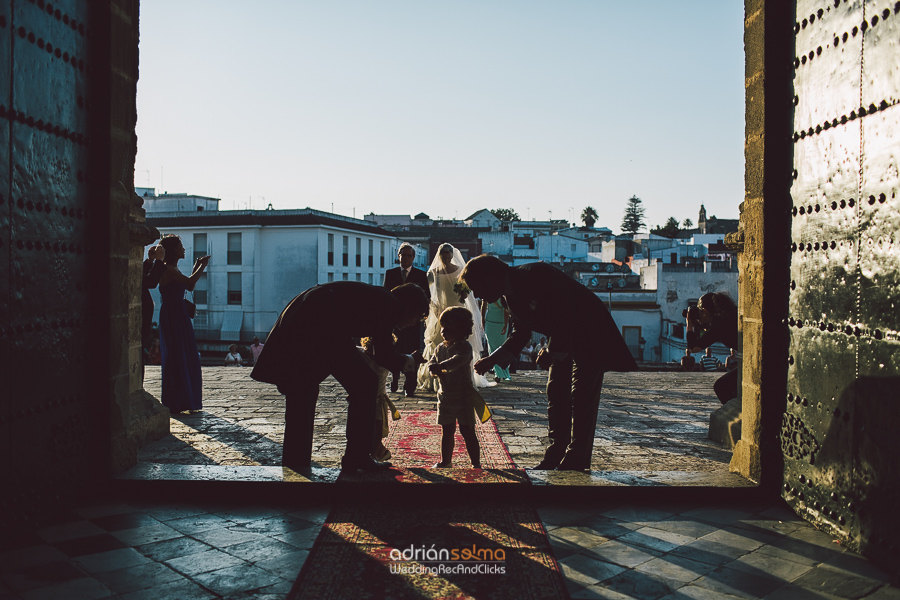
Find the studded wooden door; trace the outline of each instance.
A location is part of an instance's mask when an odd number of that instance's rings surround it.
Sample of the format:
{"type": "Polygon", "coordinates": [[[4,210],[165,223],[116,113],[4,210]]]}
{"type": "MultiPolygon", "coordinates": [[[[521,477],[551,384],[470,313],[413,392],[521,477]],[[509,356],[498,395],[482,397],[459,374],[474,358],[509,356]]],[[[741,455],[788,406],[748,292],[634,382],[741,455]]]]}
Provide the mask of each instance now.
{"type": "Polygon", "coordinates": [[[3,161],[0,171],[0,365],[3,387],[0,409],[4,490],[0,508],[0,523],[5,531],[22,527],[72,489],[95,467],[96,421],[89,408],[91,397],[92,352],[104,339],[90,338],[88,302],[105,291],[91,288],[88,275],[93,263],[102,269],[105,262],[91,256],[87,225],[90,218],[87,184],[89,159],[88,112],[92,103],[88,93],[88,38],[92,34],[85,1],[69,0],[50,3],[43,0],[1,0],[0,7],[0,139],[3,161]]]}
{"type": "Polygon", "coordinates": [[[789,319],[790,347],[787,408],[783,418],[781,439],[785,460],[784,498],[802,515],[825,526],[867,553],[897,565],[900,533],[894,505],[900,496],[900,361],[898,287],[900,275],[900,105],[900,3],[890,0],[799,0],[796,5],[794,80],[794,170],[789,319]]]}

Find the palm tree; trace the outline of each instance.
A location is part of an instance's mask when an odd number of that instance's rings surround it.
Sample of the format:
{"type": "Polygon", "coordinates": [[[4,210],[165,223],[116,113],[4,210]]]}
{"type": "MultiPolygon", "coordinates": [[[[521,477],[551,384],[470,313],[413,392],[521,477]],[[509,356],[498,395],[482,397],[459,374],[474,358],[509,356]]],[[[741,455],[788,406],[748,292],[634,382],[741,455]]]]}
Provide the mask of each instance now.
{"type": "Polygon", "coordinates": [[[689,218],[684,219],[684,220],[682,224],[684,229],[689,229],[693,228],[693,223],[691,219],[689,218]]]}
{"type": "Polygon", "coordinates": [[[581,214],[581,218],[585,225],[585,226],[590,228],[593,227],[597,220],[598,214],[596,210],[592,206],[588,206],[584,208],[581,214]]]}

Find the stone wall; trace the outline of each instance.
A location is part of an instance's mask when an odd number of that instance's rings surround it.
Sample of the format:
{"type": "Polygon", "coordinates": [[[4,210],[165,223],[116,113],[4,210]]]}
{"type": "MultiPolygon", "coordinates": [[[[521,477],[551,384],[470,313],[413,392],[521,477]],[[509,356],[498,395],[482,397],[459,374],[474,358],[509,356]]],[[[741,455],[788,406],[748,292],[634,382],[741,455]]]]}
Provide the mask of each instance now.
{"type": "Polygon", "coordinates": [[[745,0],[745,198],[741,206],[741,229],[725,239],[731,246],[742,250],[739,263],[739,330],[742,335],[742,379],[743,421],[742,438],[735,448],[730,468],[776,492],[782,483],[782,460],[779,441],[781,415],[784,411],[787,370],[787,333],[784,325],[787,309],[790,255],[789,246],[791,197],[790,192],[792,161],[790,138],[792,110],[791,71],[793,12],[792,4],[773,0],[745,0]]]}

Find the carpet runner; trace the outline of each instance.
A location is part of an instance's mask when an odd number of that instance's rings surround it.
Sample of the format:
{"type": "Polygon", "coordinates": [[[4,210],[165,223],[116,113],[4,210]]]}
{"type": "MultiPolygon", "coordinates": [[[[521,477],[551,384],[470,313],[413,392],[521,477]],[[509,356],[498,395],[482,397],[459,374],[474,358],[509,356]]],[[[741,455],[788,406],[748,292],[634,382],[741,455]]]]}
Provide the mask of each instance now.
{"type": "Polygon", "coordinates": [[[397,508],[380,504],[365,506],[340,506],[333,509],[317,539],[289,595],[288,600],[315,599],[455,599],[472,598],[549,600],[568,597],[561,571],[553,555],[546,533],[534,509],[523,506],[473,504],[451,508],[397,508]]]}
{"type": "Polygon", "coordinates": [[[390,462],[395,466],[392,470],[375,473],[341,473],[338,481],[394,481],[406,483],[528,483],[529,479],[523,470],[517,467],[501,438],[493,420],[476,424],[475,428],[480,447],[482,469],[473,469],[462,437],[458,431],[452,460],[453,468],[432,469],[433,465],[441,460],[441,426],[436,423],[436,413],[432,411],[403,412],[401,420],[391,422],[391,432],[382,442],[393,453],[390,462]]]}

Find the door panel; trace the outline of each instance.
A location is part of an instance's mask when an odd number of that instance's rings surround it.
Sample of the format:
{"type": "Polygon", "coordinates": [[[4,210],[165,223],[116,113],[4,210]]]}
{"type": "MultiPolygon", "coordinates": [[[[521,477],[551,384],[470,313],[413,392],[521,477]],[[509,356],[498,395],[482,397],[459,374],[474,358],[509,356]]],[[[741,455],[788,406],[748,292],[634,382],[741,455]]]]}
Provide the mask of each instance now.
{"type": "Polygon", "coordinates": [[[796,2],[794,81],[794,171],[792,223],[791,288],[789,305],[790,351],[787,408],[783,419],[781,441],[785,464],[784,497],[801,515],[850,541],[852,545],[895,566],[900,562],[895,542],[900,526],[892,507],[900,492],[900,445],[896,431],[900,421],[900,313],[897,305],[900,264],[900,106],[900,63],[896,58],[900,21],[891,4],[885,19],[884,5],[858,0],[838,4],[803,1],[796,2]]]}

